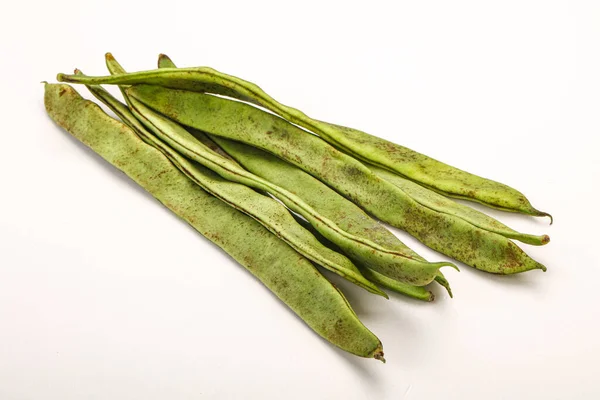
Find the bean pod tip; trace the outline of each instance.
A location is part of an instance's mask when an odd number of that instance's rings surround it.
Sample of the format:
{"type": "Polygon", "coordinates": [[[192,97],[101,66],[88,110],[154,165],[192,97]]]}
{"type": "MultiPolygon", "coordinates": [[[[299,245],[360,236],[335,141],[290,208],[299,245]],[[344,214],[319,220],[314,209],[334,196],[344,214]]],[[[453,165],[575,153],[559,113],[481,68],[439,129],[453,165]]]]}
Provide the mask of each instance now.
{"type": "Polygon", "coordinates": [[[541,243],[544,245],[550,242],[550,237],[547,235],[542,235],[541,238],[541,243]]]}
{"type": "Polygon", "coordinates": [[[457,271],[460,272],[460,270],[457,265],[454,264],[454,263],[443,261],[444,262],[435,263],[431,263],[440,267],[438,268],[449,266],[447,267],[451,267],[457,271]]]}
{"type": "Polygon", "coordinates": [[[373,355],[373,358],[382,362],[385,364],[386,362],[384,355],[383,350],[380,345],[375,351],[373,355]]]}
{"type": "Polygon", "coordinates": [[[550,225],[554,224],[553,223],[553,216],[551,214],[544,212],[539,212],[539,214],[537,215],[544,217],[549,217],[550,219],[550,225]]]}

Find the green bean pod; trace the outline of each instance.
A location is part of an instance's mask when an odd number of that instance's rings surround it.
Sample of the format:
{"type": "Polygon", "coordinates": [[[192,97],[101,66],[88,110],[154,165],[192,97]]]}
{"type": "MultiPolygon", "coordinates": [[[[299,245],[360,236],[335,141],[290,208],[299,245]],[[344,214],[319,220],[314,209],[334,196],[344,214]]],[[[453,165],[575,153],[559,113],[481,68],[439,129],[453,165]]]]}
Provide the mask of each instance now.
{"type": "Polygon", "coordinates": [[[501,235],[483,230],[456,216],[436,211],[417,202],[396,186],[380,178],[362,163],[336,149],[319,138],[306,132],[278,117],[243,103],[201,93],[147,85],[135,85],[128,89],[128,95],[174,121],[214,135],[242,142],[269,152],[299,167],[325,183],[350,200],[381,220],[406,231],[428,246],[476,268],[492,273],[509,274],[535,269],[545,270],[544,266],[531,259],[515,244],[501,235]]]}
{"type": "MultiPolygon", "coordinates": [[[[194,68],[167,68],[99,78],[90,78],[89,84],[153,84],[171,88],[219,94],[245,101],[264,107],[288,120],[305,128],[356,158],[395,172],[422,185],[446,195],[478,202],[494,208],[536,216],[551,216],[547,213],[535,209],[522,193],[506,185],[474,175],[436,160],[412,150],[358,130],[324,122],[309,117],[299,110],[279,103],[256,85],[236,77],[222,73],[207,67],[194,68]]],[[[57,80],[67,82],[82,83],[76,76],[59,74],[57,80]]],[[[112,57],[109,52],[106,57],[112,57]]]]}
{"type": "Polygon", "coordinates": [[[418,203],[433,210],[458,217],[486,231],[497,233],[505,237],[533,245],[544,245],[549,243],[550,239],[548,235],[534,235],[521,233],[512,229],[493,218],[468,206],[456,202],[390,171],[371,164],[366,164],[376,175],[398,187],[418,203]]]}
{"type": "Polygon", "coordinates": [[[358,159],[380,167],[446,196],[477,202],[492,208],[510,212],[515,212],[538,217],[549,217],[551,225],[554,219],[549,213],[541,211],[535,208],[523,193],[505,184],[482,177],[449,165],[408,148],[356,129],[312,119],[297,110],[293,109],[290,115],[298,115],[289,120],[317,133],[332,144],[358,159]]]}
{"type": "MultiPolygon", "coordinates": [[[[259,149],[237,142],[215,136],[211,137],[200,132],[195,132],[194,136],[212,150],[226,157],[233,158],[246,169],[256,175],[289,191],[302,199],[321,214],[330,219],[343,229],[353,234],[366,237],[384,247],[400,251],[425,261],[383,226],[371,218],[361,209],[318,180],[297,167],[259,149]]],[[[370,280],[387,289],[424,301],[433,301],[434,297],[433,293],[423,287],[410,285],[387,277],[368,267],[359,265],[363,274],[370,280]]],[[[172,68],[176,67],[172,60],[161,54],[158,61],[158,68],[172,68]]],[[[441,272],[435,279],[446,288],[451,297],[452,292],[441,272]]],[[[320,240],[326,240],[309,224],[297,219],[304,226],[312,232],[320,240]]],[[[108,58],[107,64],[115,63],[114,58],[108,58]]],[[[332,243],[327,241],[329,246],[336,246],[332,243]]]]}
{"type": "Polygon", "coordinates": [[[246,186],[227,181],[209,169],[191,162],[148,132],[129,110],[126,106],[121,103],[99,86],[88,86],[90,92],[110,108],[148,144],[160,150],[178,168],[190,179],[211,194],[233,207],[245,213],[255,219],[297,251],[314,262],[371,292],[387,298],[388,296],[369,280],[365,278],[352,262],[344,256],[324,246],[306,229],[298,225],[292,216],[283,205],[272,199],[255,192],[246,186]]]}
{"type": "Polygon", "coordinates": [[[207,238],[220,247],[242,265],[288,306],[318,334],[339,348],[362,357],[370,357],[384,361],[381,341],[361,323],[343,295],[321,275],[312,264],[256,221],[207,193],[181,173],[161,152],[144,143],[131,129],[107,115],[94,103],[84,99],[69,85],[45,84],[45,105],[50,118],[114,166],[126,174],[163,204],[207,238]]]}

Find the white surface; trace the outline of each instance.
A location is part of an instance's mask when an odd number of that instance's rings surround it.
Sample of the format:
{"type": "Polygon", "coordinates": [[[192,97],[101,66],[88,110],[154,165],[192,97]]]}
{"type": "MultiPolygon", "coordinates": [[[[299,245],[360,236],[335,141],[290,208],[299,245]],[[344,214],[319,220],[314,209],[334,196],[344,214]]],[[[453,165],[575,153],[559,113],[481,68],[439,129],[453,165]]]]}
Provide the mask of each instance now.
{"type": "MultiPolygon", "coordinates": [[[[13,2],[0,27],[2,136],[0,218],[0,399],[333,399],[591,399],[600,397],[596,381],[600,356],[598,296],[600,277],[598,250],[600,63],[600,4],[596,1],[443,1],[336,4],[325,2],[182,2],[173,0],[154,5],[148,2],[90,1],[13,2]],[[109,50],[130,70],[154,68],[157,53],[166,52],[181,66],[208,65],[255,82],[276,98],[318,118],[351,126],[395,141],[462,168],[524,190],[535,205],[554,214],[555,222],[495,212],[490,213],[513,227],[535,233],[549,233],[553,242],[542,248],[524,246],[530,255],[547,265],[549,272],[534,271],[511,277],[493,277],[462,266],[462,273],[446,270],[456,296],[452,300],[439,290],[437,302],[426,304],[393,295],[389,302],[337,280],[364,323],[382,339],[388,364],[346,355],[319,338],[243,269],[111,167],[59,129],[44,114],[41,82],[78,67],[88,74],[104,74],[103,55],[109,50]]],[[[407,243],[431,260],[444,259],[398,232],[407,243]]]]}

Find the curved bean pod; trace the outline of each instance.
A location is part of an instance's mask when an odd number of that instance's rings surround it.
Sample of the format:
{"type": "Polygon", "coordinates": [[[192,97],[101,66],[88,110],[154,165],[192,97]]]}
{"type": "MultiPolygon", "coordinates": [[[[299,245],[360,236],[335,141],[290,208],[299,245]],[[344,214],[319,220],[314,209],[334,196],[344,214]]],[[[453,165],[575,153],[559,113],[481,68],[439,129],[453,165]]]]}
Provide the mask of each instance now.
{"type": "Polygon", "coordinates": [[[170,89],[158,86],[136,85],[128,89],[129,96],[177,122],[211,134],[242,142],[269,152],[299,167],[330,186],[341,194],[381,220],[406,231],[428,246],[476,268],[492,273],[509,274],[535,269],[545,270],[544,266],[531,259],[515,244],[503,236],[483,230],[456,216],[442,213],[419,204],[396,186],[380,178],[362,163],[336,149],[319,138],[306,132],[278,117],[243,103],[197,92],[170,89]]]}
{"type": "MultiPolygon", "coordinates": [[[[364,276],[368,279],[386,289],[420,300],[430,302],[434,301],[435,297],[433,293],[425,288],[420,286],[409,285],[381,274],[374,270],[369,268],[366,268],[362,270],[364,276]]],[[[448,288],[448,293],[452,296],[450,291],[448,288]]]]}
{"type": "Polygon", "coordinates": [[[69,85],[45,84],[45,105],[50,118],[114,166],[121,170],[163,204],[207,238],[220,247],[242,265],[288,306],[316,332],[331,343],[344,350],[362,357],[371,357],[384,361],[381,342],[359,320],[342,294],[321,275],[313,265],[257,222],[205,192],[173,166],[161,152],[147,145],[128,127],[108,116],[95,104],[82,98],[69,85]]]}
{"type": "Polygon", "coordinates": [[[549,243],[550,239],[548,235],[534,235],[521,233],[512,229],[493,218],[472,208],[456,202],[390,171],[368,163],[367,167],[371,169],[376,175],[398,187],[417,202],[436,211],[458,217],[478,227],[487,231],[497,233],[505,237],[533,245],[544,245],[549,243]]]}
{"type": "MultiPolygon", "coordinates": [[[[522,213],[535,216],[547,216],[551,218],[550,214],[535,209],[522,193],[506,185],[469,173],[436,160],[412,150],[358,130],[324,122],[309,117],[301,111],[278,102],[253,83],[228,75],[207,67],[194,68],[166,68],[109,77],[93,77],[86,81],[91,84],[150,84],[179,89],[220,94],[262,106],[290,121],[303,127],[317,134],[327,141],[357,158],[393,171],[405,177],[446,195],[479,202],[488,206],[507,211],[522,213]]],[[[72,75],[59,74],[57,80],[75,83],[84,83],[72,75]]],[[[107,57],[113,57],[108,52],[107,57]]]]}
{"type": "Polygon", "coordinates": [[[378,166],[444,195],[480,203],[489,207],[509,212],[515,212],[538,217],[549,217],[551,225],[554,219],[549,213],[541,211],[535,208],[523,193],[509,186],[468,172],[444,163],[413,150],[359,130],[310,118],[296,110],[298,117],[290,120],[321,135],[337,147],[341,148],[346,152],[363,161],[378,166]],[[300,120],[307,121],[301,125],[300,120]]]}

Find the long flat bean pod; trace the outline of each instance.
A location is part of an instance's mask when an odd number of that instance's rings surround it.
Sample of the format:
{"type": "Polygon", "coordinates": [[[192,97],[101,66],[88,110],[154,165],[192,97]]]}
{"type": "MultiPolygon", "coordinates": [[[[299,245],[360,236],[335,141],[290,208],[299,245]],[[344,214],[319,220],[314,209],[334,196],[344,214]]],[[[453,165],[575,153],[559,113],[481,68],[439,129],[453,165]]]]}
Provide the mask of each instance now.
{"type": "Polygon", "coordinates": [[[402,189],[408,195],[416,201],[424,206],[440,212],[456,216],[484,230],[497,233],[505,237],[533,245],[546,245],[550,240],[549,236],[545,235],[534,235],[521,233],[512,229],[493,218],[468,206],[456,202],[390,171],[371,164],[366,165],[377,175],[402,189]]]}
{"type": "Polygon", "coordinates": [[[224,250],[249,271],[286,304],[316,332],[328,341],[344,350],[362,357],[372,357],[383,361],[382,343],[359,320],[342,294],[322,276],[310,262],[254,220],[207,193],[181,173],[161,152],[147,145],[128,127],[108,116],[95,104],[80,97],[74,89],[67,85],[45,84],[45,103],[48,114],[54,121],[136,182],[168,208],[206,237],[224,250]]]}
{"type": "Polygon", "coordinates": [[[177,122],[211,134],[242,142],[265,150],[303,169],[381,220],[406,231],[430,247],[478,269],[499,274],[510,274],[533,269],[545,269],[545,267],[531,259],[514,243],[501,235],[483,230],[456,216],[436,211],[417,202],[396,186],[378,177],[366,166],[352,157],[341,152],[314,135],[309,134],[281,118],[240,102],[201,93],[147,85],[136,85],[129,88],[128,92],[131,97],[177,122]]]}
{"type": "Polygon", "coordinates": [[[121,103],[99,86],[88,86],[92,94],[108,106],[148,144],[160,150],[170,161],[193,181],[205,190],[228,204],[252,217],[287,243],[305,257],[373,293],[388,297],[385,293],[380,290],[370,281],[365,278],[351,261],[342,255],[324,246],[306,229],[298,225],[292,216],[281,204],[242,185],[227,181],[212,171],[202,166],[191,162],[149,133],[124,104],[121,103]]]}
{"type": "MultiPolygon", "coordinates": [[[[390,170],[441,193],[450,196],[476,201],[489,206],[507,211],[519,212],[535,216],[552,216],[534,208],[526,197],[520,192],[504,184],[480,177],[438,161],[420,153],[358,130],[324,122],[309,117],[301,111],[278,102],[253,83],[228,75],[207,67],[194,68],[166,68],[109,77],[100,77],[88,78],[86,82],[92,84],[153,84],[172,88],[220,94],[259,105],[268,109],[288,120],[317,134],[324,139],[357,158],[390,170]]],[[[66,82],[85,83],[72,75],[59,74],[57,80],[66,82]]]]}
{"type": "MultiPolygon", "coordinates": [[[[232,157],[249,171],[287,190],[301,198],[321,214],[330,219],[343,229],[355,235],[364,236],[386,248],[394,249],[424,260],[384,227],[370,217],[361,209],[318,180],[297,167],[257,148],[216,136],[210,137],[201,132],[195,131],[194,136],[212,150],[226,157],[232,157]]],[[[370,280],[386,288],[414,298],[426,301],[431,301],[435,298],[432,292],[423,287],[410,285],[387,277],[363,265],[361,271],[370,280]]],[[[160,55],[158,61],[158,68],[172,68],[177,67],[170,58],[160,55]]],[[[440,271],[436,281],[445,286],[452,297],[452,292],[440,271]]],[[[114,58],[107,58],[107,64],[115,63],[114,58]]],[[[310,224],[304,224],[310,229],[310,224]]],[[[314,235],[319,235],[313,230],[314,235]]]]}

